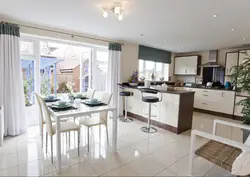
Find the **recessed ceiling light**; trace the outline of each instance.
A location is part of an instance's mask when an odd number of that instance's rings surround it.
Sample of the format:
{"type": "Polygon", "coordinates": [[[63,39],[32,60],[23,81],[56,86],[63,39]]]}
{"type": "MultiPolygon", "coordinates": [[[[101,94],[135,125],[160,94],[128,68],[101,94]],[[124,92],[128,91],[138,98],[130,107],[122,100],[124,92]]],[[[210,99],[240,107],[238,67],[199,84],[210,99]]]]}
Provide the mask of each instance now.
{"type": "Polygon", "coordinates": [[[244,37],[243,36],[242,40],[246,40],[248,38],[244,37]]]}
{"type": "Polygon", "coordinates": [[[107,18],[108,16],[108,12],[104,10],[103,9],[103,14],[102,14],[104,18],[107,18]]]}
{"type": "Polygon", "coordinates": [[[233,29],[232,27],[231,31],[235,31],[234,27],[233,29]]]}
{"type": "Polygon", "coordinates": [[[180,47],[183,49],[184,47],[185,46],[180,47]]]}
{"type": "Polygon", "coordinates": [[[168,41],[164,41],[165,45],[167,42],[168,41]]]}
{"type": "Polygon", "coordinates": [[[219,15],[215,14],[211,17],[215,18],[218,17],[218,16],[219,15]]]}
{"type": "Polygon", "coordinates": [[[144,36],[144,34],[140,34],[140,36],[144,36]]]}

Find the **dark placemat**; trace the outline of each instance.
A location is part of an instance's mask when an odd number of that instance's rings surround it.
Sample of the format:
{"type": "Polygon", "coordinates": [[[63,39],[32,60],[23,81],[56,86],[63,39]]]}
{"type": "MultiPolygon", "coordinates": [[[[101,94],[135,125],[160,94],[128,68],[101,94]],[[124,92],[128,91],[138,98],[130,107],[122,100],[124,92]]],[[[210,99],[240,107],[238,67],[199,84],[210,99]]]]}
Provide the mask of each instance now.
{"type": "Polygon", "coordinates": [[[73,106],[65,108],[56,108],[51,106],[47,106],[55,112],[65,111],[70,110],[77,110],[77,108],[73,106]]]}
{"type": "Polygon", "coordinates": [[[81,103],[86,105],[90,107],[95,107],[102,106],[106,106],[108,104],[102,103],[95,105],[84,102],[81,102],[81,103]]]}
{"type": "Polygon", "coordinates": [[[48,99],[44,99],[44,101],[48,103],[51,102],[56,102],[60,100],[61,99],[52,99],[54,100],[48,99]]]}
{"type": "MultiPolygon", "coordinates": [[[[84,100],[89,99],[86,97],[82,97],[79,99],[84,100]]],[[[79,97],[74,97],[74,99],[77,99],[79,97]]]]}

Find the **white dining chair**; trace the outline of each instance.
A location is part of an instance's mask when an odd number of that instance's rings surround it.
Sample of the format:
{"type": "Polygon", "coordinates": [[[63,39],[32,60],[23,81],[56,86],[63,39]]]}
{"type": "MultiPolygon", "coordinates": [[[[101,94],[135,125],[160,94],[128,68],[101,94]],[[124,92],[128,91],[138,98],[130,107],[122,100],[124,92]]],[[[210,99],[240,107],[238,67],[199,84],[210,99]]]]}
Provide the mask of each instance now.
{"type": "Polygon", "coordinates": [[[93,98],[94,94],[95,94],[95,90],[93,89],[88,89],[86,93],[85,93],[87,98],[90,98],[88,99],[93,98]]]}
{"type": "MultiPolygon", "coordinates": [[[[83,118],[79,120],[79,125],[83,125],[83,126],[87,127],[88,145],[88,153],[89,151],[89,128],[95,126],[100,125],[98,126],[104,125],[106,129],[106,134],[107,142],[109,145],[108,134],[108,127],[107,122],[108,112],[101,112],[98,117],[93,117],[83,118]]],[[[104,92],[97,92],[97,90],[95,94],[98,93],[98,97],[101,102],[108,105],[110,102],[112,95],[112,93],[104,92]]]]}
{"type": "MultiPolygon", "coordinates": [[[[38,95],[37,96],[41,104],[42,112],[42,113],[45,119],[46,123],[46,152],[47,154],[48,140],[48,136],[50,136],[51,140],[51,160],[53,163],[53,135],[57,134],[56,133],[56,125],[51,123],[53,122],[52,121],[50,113],[46,104],[44,100],[38,95]]],[[[59,133],[65,133],[73,131],[77,131],[78,133],[78,156],[79,154],[80,135],[80,126],[75,123],[70,121],[65,121],[67,122],[60,122],[61,132],[59,133]]]]}

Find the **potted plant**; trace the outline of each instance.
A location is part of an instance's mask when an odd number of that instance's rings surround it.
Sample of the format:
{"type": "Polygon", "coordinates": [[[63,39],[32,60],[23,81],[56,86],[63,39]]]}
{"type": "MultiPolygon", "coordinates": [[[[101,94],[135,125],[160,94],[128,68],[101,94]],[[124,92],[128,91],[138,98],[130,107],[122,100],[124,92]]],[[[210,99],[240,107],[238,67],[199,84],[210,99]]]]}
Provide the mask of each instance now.
{"type": "Polygon", "coordinates": [[[129,77],[128,81],[130,86],[137,86],[138,84],[138,71],[136,71],[138,70],[134,71],[131,77],[129,77]]]}
{"type": "MultiPolygon", "coordinates": [[[[242,64],[235,66],[232,68],[233,72],[232,77],[233,75],[233,82],[235,85],[237,90],[241,91],[242,92],[246,92],[250,94],[250,58],[248,55],[245,59],[244,57],[244,62],[242,62],[242,64]]],[[[244,121],[244,125],[245,124],[250,126],[250,97],[246,97],[246,99],[240,101],[235,105],[239,105],[243,107],[242,110],[243,117],[244,121]]],[[[243,130],[243,141],[244,143],[250,134],[250,131],[248,130],[243,130]]]]}

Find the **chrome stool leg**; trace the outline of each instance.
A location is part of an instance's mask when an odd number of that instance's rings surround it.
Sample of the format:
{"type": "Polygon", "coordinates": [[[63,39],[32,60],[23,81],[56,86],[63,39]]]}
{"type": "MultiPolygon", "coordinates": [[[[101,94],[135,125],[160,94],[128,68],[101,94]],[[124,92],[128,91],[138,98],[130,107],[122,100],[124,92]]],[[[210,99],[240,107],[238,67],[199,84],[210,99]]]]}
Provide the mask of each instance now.
{"type": "Polygon", "coordinates": [[[128,122],[126,123],[131,122],[134,120],[131,118],[127,117],[127,95],[125,98],[125,116],[121,118],[120,117],[120,121],[124,122],[128,122]]]}
{"type": "Polygon", "coordinates": [[[148,125],[143,127],[141,127],[141,131],[148,133],[156,133],[157,131],[157,129],[153,127],[151,127],[151,103],[149,103],[149,108],[148,121],[148,125]]]}

